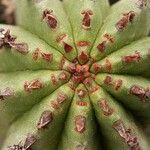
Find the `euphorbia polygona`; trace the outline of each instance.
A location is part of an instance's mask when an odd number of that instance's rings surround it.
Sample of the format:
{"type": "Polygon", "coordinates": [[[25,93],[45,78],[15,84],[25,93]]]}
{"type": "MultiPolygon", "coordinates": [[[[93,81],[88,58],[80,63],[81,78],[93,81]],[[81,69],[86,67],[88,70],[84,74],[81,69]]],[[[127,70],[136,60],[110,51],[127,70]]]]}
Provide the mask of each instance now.
{"type": "Polygon", "coordinates": [[[133,118],[132,114],[144,118],[150,118],[150,37],[148,37],[150,26],[150,2],[147,0],[122,0],[110,7],[108,0],[65,0],[62,2],[58,0],[17,0],[17,6],[16,19],[19,26],[14,26],[0,25],[0,136],[2,141],[1,150],[84,150],[99,150],[103,149],[114,150],[149,150],[149,143],[138,123],[133,118]]]}

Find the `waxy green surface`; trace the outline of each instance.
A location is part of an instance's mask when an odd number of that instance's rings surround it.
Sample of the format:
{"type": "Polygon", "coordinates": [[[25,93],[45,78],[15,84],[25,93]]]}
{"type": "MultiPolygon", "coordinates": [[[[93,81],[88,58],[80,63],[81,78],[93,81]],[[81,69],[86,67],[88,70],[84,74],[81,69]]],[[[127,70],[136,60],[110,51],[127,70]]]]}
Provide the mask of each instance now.
{"type": "Polygon", "coordinates": [[[58,0],[17,0],[17,9],[16,14],[17,26],[0,25],[0,29],[4,29],[4,31],[0,31],[0,136],[0,150],[58,150],[102,150],[106,149],[111,150],[149,150],[150,139],[145,134],[140,124],[145,119],[150,120],[150,37],[148,37],[150,29],[150,0],[122,0],[110,7],[108,0],[65,0],[62,2],[58,0]],[[26,53],[10,46],[19,43],[27,43],[26,53]],[[14,43],[9,43],[12,36],[16,37],[14,43]],[[6,40],[4,32],[11,30],[6,40]]]}

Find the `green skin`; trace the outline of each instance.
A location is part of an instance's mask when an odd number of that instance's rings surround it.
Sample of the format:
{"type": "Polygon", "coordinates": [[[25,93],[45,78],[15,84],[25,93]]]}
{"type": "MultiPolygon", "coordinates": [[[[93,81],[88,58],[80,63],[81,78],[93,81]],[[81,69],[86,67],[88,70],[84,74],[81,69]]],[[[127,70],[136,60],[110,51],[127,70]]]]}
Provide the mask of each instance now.
{"type": "Polygon", "coordinates": [[[107,16],[109,8],[109,5],[107,0],[98,0],[93,3],[93,1],[88,0],[80,1],[82,2],[77,2],[74,0],[64,0],[65,9],[68,14],[69,14],[69,18],[73,29],[73,33],[75,41],[76,46],[78,50],[78,59],[81,64],[82,64],[85,62],[79,57],[82,51],[87,52],[85,53],[89,54],[91,49],[93,45],[92,44],[95,40],[95,35],[97,35],[102,25],[104,18],[107,16]],[[81,22],[83,18],[83,15],[78,16],[80,15],[78,14],[83,12],[83,10],[87,10],[87,8],[93,12],[93,15],[91,15],[92,21],[91,30],[90,28],[88,32],[82,28],[81,27],[81,22]],[[89,46],[81,47],[76,44],[80,41],[87,41],[91,43],[89,46]],[[73,8],[75,9],[72,9],[73,8]]]}
{"type": "Polygon", "coordinates": [[[150,12],[149,14],[150,8],[150,4],[149,0],[148,1],[148,5],[143,9],[139,9],[135,4],[136,1],[137,3],[137,0],[131,0],[133,1],[127,0],[121,0],[121,1],[116,4],[118,5],[114,5],[111,7],[110,14],[106,19],[100,31],[93,48],[91,51],[91,57],[97,60],[99,60],[105,57],[109,54],[134,41],[140,39],[140,38],[145,36],[148,35],[150,27],[150,22],[149,17],[150,19],[150,12]],[[135,18],[130,25],[126,27],[123,31],[119,32],[118,31],[115,27],[116,22],[120,19],[122,18],[123,14],[130,12],[131,10],[135,12],[135,18]],[[103,41],[104,39],[103,35],[107,33],[109,33],[115,40],[114,44],[110,42],[107,46],[105,52],[106,53],[100,53],[97,51],[95,51],[97,45],[103,41]]]}
{"type": "MultiPolygon", "coordinates": [[[[1,49],[0,54],[0,62],[1,66],[0,68],[0,72],[22,71],[27,70],[48,70],[60,70],[60,63],[62,59],[63,55],[58,52],[53,48],[47,44],[42,40],[40,40],[37,36],[32,34],[25,30],[19,27],[10,26],[4,25],[0,25],[0,28],[7,29],[5,30],[9,29],[11,30],[11,34],[16,36],[17,38],[17,42],[21,42],[28,43],[29,51],[28,55],[24,55],[24,57],[22,57],[22,54],[21,54],[16,51],[12,49],[11,48],[11,53],[9,48],[7,51],[6,48],[1,49]],[[50,63],[40,58],[38,60],[34,60],[33,58],[33,54],[38,47],[43,53],[48,53],[53,54],[53,59],[50,63]],[[27,37],[29,38],[26,38],[27,37]]],[[[66,61],[63,67],[64,70],[67,70],[67,67],[70,62],[66,60],[66,61]]]]}
{"type": "MultiPolygon", "coordinates": [[[[114,150],[118,150],[122,149],[123,150],[127,150],[128,148],[128,147],[119,136],[117,132],[112,128],[112,124],[116,121],[122,119],[120,120],[124,121],[126,127],[131,128],[132,128],[133,132],[137,135],[137,137],[141,144],[141,149],[148,150],[149,148],[149,146],[147,140],[144,136],[142,132],[137,125],[133,119],[130,114],[127,113],[121,105],[117,102],[105,91],[99,87],[99,89],[95,92],[90,94],[90,99],[93,105],[98,122],[100,125],[100,129],[106,141],[105,142],[106,144],[106,148],[109,149],[113,148],[114,150]],[[105,98],[110,108],[113,109],[114,113],[112,115],[108,116],[104,115],[104,114],[103,110],[99,107],[98,102],[99,102],[105,98]]],[[[87,89],[91,88],[92,87],[97,86],[97,84],[93,82],[91,86],[86,85],[87,89]]]]}
{"type": "MultiPolygon", "coordinates": [[[[69,80],[70,75],[67,72],[68,78],[69,79],[64,80],[60,80],[58,79],[61,72],[63,71],[56,71],[54,72],[46,70],[46,71],[41,70],[39,71],[34,72],[32,71],[21,72],[7,73],[1,73],[0,76],[1,80],[0,85],[1,83],[1,88],[8,87],[14,90],[15,94],[15,96],[11,97],[7,97],[5,102],[1,102],[0,108],[1,112],[1,114],[0,118],[6,119],[6,123],[7,121],[9,124],[13,121],[16,120],[17,117],[21,115],[26,111],[32,107],[37,103],[43,98],[51,93],[61,86],[66,82],[69,80]],[[43,85],[44,86],[40,89],[33,90],[32,92],[28,92],[24,90],[24,87],[25,81],[30,81],[35,80],[38,79],[43,85]],[[57,80],[58,81],[56,85],[54,86],[52,81],[50,79],[52,74],[54,74],[57,80]],[[43,75],[44,73],[44,77],[43,75]]],[[[5,121],[4,121],[0,123],[5,123],[5,121]]]]}
{"type": "Polygon", "coordinates": [[[150,96],[140,99],[139,95],[135,95],[130,91],[132,86],[136,85],[146,90],[150,88],[150,73],[149,69],[150,65],[150,38],[148,36],[150,29],[150,0],[147,1],[147,5],[142,8],[137,7],[138,0],[122,0],[110,7],[108,0],[64,0],[64,3],[57,0],[17,0],[17,6],[16,17],[17,23],[20,27],[16,26],[0,25],[0,29],[10,30],[10,35],[17,36],[15,43],[27,43],[28,47],[28,53],[23,54],[16,50],[5,45],[0,50],[0,146],[0,150],[8,150],[8,146],[13,146],[25,142],[28,135],[34,135],[37,141],[28,148],[35,150],[100,150],[104,149],[113,150],[131,150],[128,139],[123,137],[128,134],[133,137],[136,137],[141,150],[149,150],[150,145],[148,139],[138,123],[136,122],[131,113],[141,120],[145,118],[150,118],[150,96]],[[78,75],[77,69],[74,74],[70,71],[70,67],[75,63],[75,58],[78,58],[78,62],[82,65],[88,62],[80,57],[82,51],[90,55],[89,68],[89,72],[84,72],[78,77],[83,77],[89,73],[91,75],[88,79],[87,76],[79,83],[76,79],[78,75]],[[54,17],[57,21],[57,27],[54,29],[47,24],[46,18],[42,18],[45,9],[54,11],[46,17],[54,17]],[[123,29],[119,30],[116,27],[117,22],[129,12],[135,12],[135,17],[131,16],[123,29]],[[51,121],[47,123],[44,127],[39,128],[38,124],[44,111],[50,111],[52,115],[51,121]],[[83,18],[85,14],[81,13],[86,10],[90,10],[93,14],[90,16],[91,26],[87,29],[83,28],[83,18]],[[120,119],[124,126],[125,133],[122,135],[115,129],[114,123],[120,119]],[[97,48],[98,44],[106,40],[108,42],[101,53],[97,48]],[[1,95],[1,92],[7,88],[11,89],[15,93],[12,95],[1,95]],[[73,48],[70,52],[66,52],[63,43],[64,41],[73,48]],[[53,58],[50,62],[41,54],[52,54],[53,58]],[[60,43],[56,40],[62,34],[68,35],[60,43]],[[82,41],[89,42],[89,45],[81,46],[77,44],[82,41]],[[86,119],[76,123],[76,117],[81,116],[86,119]],[[116,91],[116,84],[119,79],[123,82],[116,91]],[[62,101],[58,102],[58,96],[63,93],[65,100],[61,97],[62,101]],[[81,89],[87,93],[84,96],[77,91],[81,89]],[[111,77],[111,81],[107,83],[105,82],[107,76],[111,77]],[[97,72],[94,65],[102,66],[97,72]],[[38,58],[35,53],[38,48],[39,49],[38,58]],[[33,84],[38,80],[38,85],[33,84]],[[109,40],[106,34],[110,35],[109,40]],[[128,58],[126,62],[125,58],[128,58]]]}
{"type": "Polygon", "coordinates": [[[97,138],[97,131],[93,113],[92,106],[90,102],[88,92],[82,83],[76,89],[74,97],[71,104],[70,109],[68,113],[67,119],[65,123],[65,127],[63,132],[62,135],[63,135],[58,149],[61,150],[69,150],[73,148],[73,147],[76,148],[77,144],[82,144],[86,147],[84,148],[95,150],[100,150],[99,142],[97,138]],[[73,129],[75,129],[75,119],[77,115],[82,115],[86,118],[85,130],[82,134],[73,129]],[[79,91],[81,89],[87,92],[84,98],[80,98],[77,93],[78,89],[79,91]],[[79,100],[82,102],[86,102],[87,104],[87,106],[80,106],[76,104],[79,100]],[[96,140],[93,140],[94,139],[96,140]]]}
{"type": "MultiPolygon", "coordinates": [[[[150,62],[150,51],[149,47],[150,39],[149,37],[146,37],[133,43],[118,50],[111,54],[107,57],[95,63],[101,65],[101,66],[105,65],[106,61],[106,60],[110,60],[112,67],[112,69],[110,70],[107,68],[101,68],[99,72],[100,73],[105,73],[122,74],[139,75],[143,74],[144,76],[148,76],[150,75],[150,71],[149,69],[150,65],[149,60],[150,62]],[[124,56],[137,55],[137,58],[139,53],[140,58],[138,58],[130,62],[124,62],[123,60],[124,56]]],[[[91,67],[91,72],[95,73],[94,72],[94,66],[91,67]]]]}
{"type": "Polygon", "coordinates": [[[18,25],[19,25],[32,32],[33,33],[37,34],[40,38],[47,42],[47,43],[53,47],[58,50],[65,56],[70,60],[73,60],[76,56],[76,50],[74,46],[73,49],[71,53],[65,53],[65,52],[62,46],[56,42],[56,38],[60,35],[66,33],[68,36],[67,42],[72,46],[74,45],[73,40],[71,27],[68,20],[62,5],[60,1],[58,0],[54,0],[48,1],[50,0],[43,1],[39,3],[35,3],[35,1],[31,0],[30,1],[26,0],[21,0],[23,1],[18,0],[17,3],[17,19],[18,25]],[[42,15],[44,10],[48,8],[49,10],[53,10],[59,21],[59,26],[57,30],[50,30],[46,23],[43,21],[42,20],[42,15]]]}
{"type": "Polygon", "coordinates": [[[67,111],[69,107],[69,105],[73,97],[74,93],[73,90],[72,92],[66,83],[64,86],[62,86],[56,91],[51,94],[45,98],[40,102],[33,107],[27,112],[22,115],[23,116],[19,118],[10,126],[8,131],[7,132],[5,143],[3,144],[2,149],[3,150],[7,149],[8,145],[13,145],[15,140],[16,144],[20,142],[20,139],[25,139],[28,133],[30,133],[36,135],[39,139],[43,139],[44,140],[39,140],[37,144],[35,144],[32,148],[36,150],[40,150],[44,147],[45,150],[54,149],[56,149],[58,144],[61,131],[64,125],[64,120],[67,113],[67,111]],[[44,110],[49,110],[54,113],[54,118],[52,122],[48,127],[46,130],[40,129],[42,130],[39,130],[36,128],[37,122],[39,119],[43,111],[46,111],[44,110]],[[63,91],[68,97],[65,102],[61,104],[61,107],[57,110],[50,106],[51,102],[52,101],[56,100],[58,92],[62,92],[63,91]]]}
{"type": "Polygon", "coordinates": [[[149,117],[150,109],[150,105],[149,101],[146,100],[146,98],[142,99],[134,95],[130,94],[130,91],[131,87],[135,85],[140,86],[146,89],[147,88],[149,87],[150,83],[150,81],[149,80],[139,76],[135,76],[135,77],[127,75],[111,75],[111,76],[114,81],[119,79],[122,80],[122,86],[117,90],[115,90],[114,85],[108,85],[104,83],[105,78],[110,74],[98,74],[96,78],[96,82],[103,87],[109,92],[116,98],[126,105],[128,108],[132,109],[134,113],[139,114],[141,116],[145,117],[149,117]]]}

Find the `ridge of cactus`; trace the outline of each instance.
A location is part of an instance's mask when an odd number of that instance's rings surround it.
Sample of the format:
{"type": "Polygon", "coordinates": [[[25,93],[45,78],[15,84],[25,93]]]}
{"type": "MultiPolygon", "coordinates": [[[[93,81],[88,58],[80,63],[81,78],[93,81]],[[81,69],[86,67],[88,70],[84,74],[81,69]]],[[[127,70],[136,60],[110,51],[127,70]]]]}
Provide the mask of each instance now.
{"type": "Polygon", "coordinates": [[[150,125],[149,121],[143,121],[150,118],[150,37],[148,36],[150,32],[150,0],[121,0],[112,5],[110,5],[108,0],[25,0],[16,0],[17,9],[16,14],[17,25],[15,26],[0,24],[0,150],[105,150],[149,150],[150,145],[150,141],[141,124],[146,122],[145,126],[150,125]]]}

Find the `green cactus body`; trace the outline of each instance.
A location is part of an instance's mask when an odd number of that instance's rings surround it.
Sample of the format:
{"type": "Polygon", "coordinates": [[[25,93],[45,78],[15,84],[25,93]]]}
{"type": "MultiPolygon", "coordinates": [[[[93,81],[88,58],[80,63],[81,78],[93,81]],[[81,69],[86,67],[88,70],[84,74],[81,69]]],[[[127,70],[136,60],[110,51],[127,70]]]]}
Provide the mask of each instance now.
{"type": "Polygon", "coordinates": [[[17,9],[16,14],[17,26],[4,25],[0,25],[0,149],[4,150],[101,150],[105,149],[112,150],[149,150],[150,144],[150,139],[145,135],[140,123],[145,119],[150,120],[150,37],[148,37],[150,29],[150,0],[121,0],[112,6],[110,6],[108,0],[66,0],[62,1],[56,0],[17,0],[17,9]]]}

